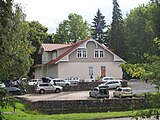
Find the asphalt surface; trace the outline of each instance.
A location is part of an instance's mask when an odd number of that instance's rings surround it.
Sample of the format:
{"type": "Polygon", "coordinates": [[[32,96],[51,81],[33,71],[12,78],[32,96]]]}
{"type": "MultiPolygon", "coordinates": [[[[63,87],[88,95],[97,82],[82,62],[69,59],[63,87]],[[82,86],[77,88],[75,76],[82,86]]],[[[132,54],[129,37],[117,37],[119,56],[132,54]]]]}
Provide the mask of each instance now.
{"type": "MultiPolygon", "coordinates": [[[[56,93],[40,94],[26,94],[18,97],[23,97],[28,99],[29,100],[33,101],[50,100],[81,100],[94,99],[96,98],[90,98],[89,95],[89,91],[71,91],[67,92],[56,93]]],[[[151,84],[147,83],[137,80],[133,80],[128,82],[128,86],[132,88],[134,94],[138,94],[147,92],[151,92],[156,91],[154,85],[149,85],[151,84]]],[[[115,90],[109,90],[110,95],[109,99],[112,99],[113,97],[113,91],[115,90]]]]}

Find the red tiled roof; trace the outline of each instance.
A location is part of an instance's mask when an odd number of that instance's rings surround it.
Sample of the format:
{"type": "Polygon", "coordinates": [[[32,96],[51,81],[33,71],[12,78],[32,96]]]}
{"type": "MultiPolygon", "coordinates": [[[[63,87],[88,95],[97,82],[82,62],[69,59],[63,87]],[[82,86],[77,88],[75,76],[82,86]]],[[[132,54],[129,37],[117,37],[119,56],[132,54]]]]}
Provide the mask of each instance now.
{"type": "Polygon", "coordinates": [[[71,44],[42,44],[42,49],[43,47],[44,51],[49,51],[58,50],[58,49],[66,47],[71,46],[71,44]]]}
{"type": "Polygon", "coordinates": [[[49,62],[45,64],[52,64],[57,62],[68,54],[72,52],[86,41],[87,40],[83,40],[83,41],[78,42],[71,45],[71,48],[62,54],[57,58],[53,60],[52,60],[49,62]]]}

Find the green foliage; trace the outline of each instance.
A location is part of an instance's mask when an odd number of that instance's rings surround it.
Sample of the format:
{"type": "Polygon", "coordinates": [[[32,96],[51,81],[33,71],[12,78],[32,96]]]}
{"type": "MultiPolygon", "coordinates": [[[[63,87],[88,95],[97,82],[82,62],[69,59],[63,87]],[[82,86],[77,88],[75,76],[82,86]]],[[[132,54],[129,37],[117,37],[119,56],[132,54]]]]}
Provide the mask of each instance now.
{"type": "Polygon", "coordinates": [[[92,37],[98,41],[100,43],[106,44],[106,33],[105,28],[107,27],[106,24],[105,19],[104,21],[105,16],[103,16],[99,9],[98,9],[97,13],[94,19],[92,20],[95,21],[91,23],[93,24],[92,27],[92,37]]]}
{"type": "Polygon", "coordinates": [[[55,43],[72,43],[77,42],[81,40],[83,40],[89,37],[91,32],[90,25],[86,22],[88,21],[83,21],[83,17],[79,15],[75,14],[69,14],[68,16],[68,20],[65,20],[59,24],[58,28],[57,28],[54,40],[55,43]]]}
{"type": "Polygon", "coordinates": [[[13,97],[8,95],[7,91],[3,88],[0,87],[0,120],[3,120],[1,119],[5,117],[3,115],[1,109],[7,109],[8,107],[12,107],[13,110],[17,109],[16,108],[15,103],[16,99],[13,97]]]}
{"type": "Polygon", "coordinates": [[[126,59],[125,53],[127,49],[126,48],[125,38],[124,33],[124,24],[121,11],[119,7],[119,3],[118,5],[117,0],[113,0],[113,11],[112,20],[111,27],[109,35],[109,40],[108,45],[111,50],[112,50],[118,55],[124,59],[126,59]]]}
{"type": "Polygon", "coordinates": [[[141,77],[145,72],[145,68],[144,70],[143,65],[139,64],[136,64],[132,65],[134,64],[122,63],[120,66],[121,68],[127,72],[127,74],[131,75],[133,77],[141,77]]]}
{"type": "Polygon", "coordinates": [[[19,77],[24,76],[28,73],[29,69],[32,64],[32,60],[30,54],[32,54],[33,50],[32,46],[31,45],[27,40],[28,30],[28,25],[24,22],[25,20],[25,16],[22,11],[20,6],[16,4],[17,5],[14,5],[12,0],[5,1],[1,0],[0,3],[1,8],[0,11],[0,56],[0,80],[5,79],[10,79],[14,77],[19,77]]]}
{"type": "MultiPolygon", "coordinates": [[[[153,4],[149,4],[145,6],[143,5],[133,9],[130,12],[125,20],[125,33],[128,50],[127,55],[127,61],[131,63],[141,63],[145,62],[145,60],[144,53],[151,54],[158,54],[158,51],[157,46],[154,45],[153,39],[155,38],[155,34],[153,28],[153,22],[152,17],[153,7],[155,10],[155,8],[153,4]]],[[[157,13],[159,13],[158,11],[157,13]]]]}
{"type": "Polygon", "coordinates": [[[160,111],[159,112],[160,104],[160,93],[159,92],[155,93],[157,94],[145,93],[145,99],[147,99],[149,101],[148,106],[152,109],[142,110],[136,113],[135,119],[136,117],[138,120],[138,117],[144,118],[144,117],[148,118],[155,117],[157,119],[159,119],[160,111]]]}
{"type": "MultiPolygon", "coordinates": [[[[37,64],[41,64],[42,60],[41,62],[41,55],[39,54],[38,53],[40,46],[43,43],[53,43],[53,34],[49,34],[47,33],[48,29],[48,28],[42,25],[37,21],[30,21],[32,22],[27,22],[28,26],[29,24],[29,28],[28,37],[27,38],[30,43],[31,43],[34,48],[34,52],[31,56],[31,57],[34,61],[34,64],[33,65],[37,64]]],[[[34,68],[30,68],[30,71],[28,75],[30,78],[34,78],[34,68]]]]}
{"type": "MultiPolygon", "coordinates": [[[[129,74],[133,76],[139,77],[147,82],[150,82],[151,84],[155,84],[158,90],[157,94],[145,94],[146,98],[149,102],[150,109],[137,113],[137,116],[143,117],[144,116],[149,117],[149,118],[154,115],[156,115],[156,117],[158,120],[160,113],[158,109],[160,108],[160,92],[159,94],[160,86],[160,56],[158,55],[151,55],[145,54],[145,56],[144,56],[146,59],[145,63],[141,64],[125,64],[121,64],[121,67],[129,74]]],[[[157,43],[159,47],[160,46],[159,41],[158,42],[156,38],[155,40],[155,43],[157,43]]]]}
{"type": "Polygon", "coordinates": [[[31,22],[27,22],[29,26],[29,30],[27,39],[29,40],[27,41],[30,41],[35,50],[35,51],[32,56],[32,59],[34,59],[34,64],[36,64],[41,63],[41,59],[39,55],[38,54],[39,49],[41,44],[44,43],[53,43],[53,35],[47,33],[48,29],[48,28],[42,25],[37,21],[33,21],[31,22]]]}
{"type": "Polygon", "coordinates": [[[160,0],[151,0],[150,7],[150,9],[149,14],[151,19],[151,23],[154,35],[159,39],[160,39],[160,23],[159,25],[160,19],[160,13],[159,15],[160,11],[160,0]]]}

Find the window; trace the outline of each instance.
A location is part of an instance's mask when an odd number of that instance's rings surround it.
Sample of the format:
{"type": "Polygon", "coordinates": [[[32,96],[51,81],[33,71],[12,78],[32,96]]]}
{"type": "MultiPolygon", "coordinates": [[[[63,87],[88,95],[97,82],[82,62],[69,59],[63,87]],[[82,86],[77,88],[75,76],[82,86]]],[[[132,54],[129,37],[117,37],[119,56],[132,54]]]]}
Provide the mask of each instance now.
{"type": "Polygon", "coordinates": [[[98,91],[98,89],[96,88],[92,91],[98,91]]]}
{"type": "Polygon", "coordinates": [[[93,67],[91,66],[89,66],[89,76],[92,76],[93,74],[93,67]]]}
{"type": "Polygon", "coordinates": [[[87,56],[87,51],[85,50],[78,50],[77,53],[77,57],[80,58],[86,58],[87,56]]]}
{"type": "Polygon", "coordinates": [[[99,57],[102,58],[104,57],[104,55],[103,51],[98,51],[100,52],[99,57]]]}
{"type": "Polygon", "coordinates": [[[94,57],[97,58],[104,58],[104,50],[95,50],[94,53],[94,57]]]}

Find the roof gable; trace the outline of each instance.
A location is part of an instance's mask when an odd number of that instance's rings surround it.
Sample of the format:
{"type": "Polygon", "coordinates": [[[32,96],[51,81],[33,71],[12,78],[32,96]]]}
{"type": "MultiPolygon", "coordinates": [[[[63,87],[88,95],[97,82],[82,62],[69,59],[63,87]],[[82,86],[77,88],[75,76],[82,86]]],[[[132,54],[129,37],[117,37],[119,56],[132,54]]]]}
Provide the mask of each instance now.
{"type": "Polygon", "coordinates": [[[40,48],[39,53],[40,53],[42,49],[47,52],[53,51],[56,50],[67,47],[71,46],[73,44],[42,44],[40,48]]]}
{"type": "Polygon", "coordinates": [[[67,55],[71,53],[75,50],[87,40],[84,40],[73,44],[70,46],[71,48],[62,54],[56,59],[52,60],[46,64],[52,64],[57,62],[67,55]]]}
{"type": "MultiPolygon", "coordinates": [[[[91,41],[95,43],[97,45],[95,46],[100,46],[105,50],[112,54],[114,57],[114,61],[116,62],[125,61],[111,51],[105,46],[96,41],[97,40],[91,39],[87,39],[89,40],[85,40],[72,44],[68,44],[65,46],[64,44],[59,45],[60,46],[56,48],[59,49],[61,49],[65,47],[71,46],[70,47],[70,49],[69,49],[58,57],[58,58],[55,59],[50,61],[47,63],[45,64],[53,64],[58,62],[66,56],[70,54],[76,50],[76,49],[81,48],[86,48],[87,43],[91,41]],[[64,47],[62,46],[64,45],[64,47]]],[[[54,46],[57,44],[53,45],[54,46]]]]}

